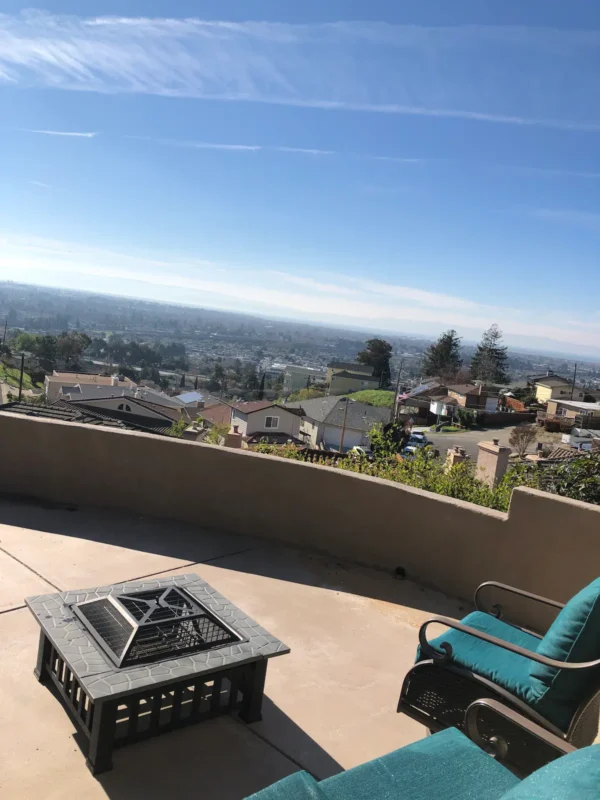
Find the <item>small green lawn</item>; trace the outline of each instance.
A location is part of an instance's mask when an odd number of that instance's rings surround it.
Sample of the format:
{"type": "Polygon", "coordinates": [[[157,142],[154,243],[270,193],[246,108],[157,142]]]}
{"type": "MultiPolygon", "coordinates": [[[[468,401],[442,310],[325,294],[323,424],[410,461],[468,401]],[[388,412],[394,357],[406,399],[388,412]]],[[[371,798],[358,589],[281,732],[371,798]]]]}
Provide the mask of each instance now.
{"type": "Polygon", "coordinates": [[[394,392],[385,390],[365,390],[345,395],[355,401],[362,402],[377,407],[383,407],[392,408],[394,401],[394,392]]]}
{"type": "MultiPolygon", "coordinates": [[[[19,387],[20,375],[20,369],[8,367],[4,364],[0,362],[0,380],[5,382],[11,386],[17,388],[19,387]]],[[[23,382],[23,389],[29,389],[38,388],[32,381],[30,376],[25,371],[23,382]]]]}
{"type": "MultiPolygon", "coordinates": [[[[463,430],[461,427],[453,425],[446,425],[440,429],[439,433],[454,433],[459,432],[463,430]]],[[[435,433],[435,426],[432,426],[430,430],[435,433]]]]}

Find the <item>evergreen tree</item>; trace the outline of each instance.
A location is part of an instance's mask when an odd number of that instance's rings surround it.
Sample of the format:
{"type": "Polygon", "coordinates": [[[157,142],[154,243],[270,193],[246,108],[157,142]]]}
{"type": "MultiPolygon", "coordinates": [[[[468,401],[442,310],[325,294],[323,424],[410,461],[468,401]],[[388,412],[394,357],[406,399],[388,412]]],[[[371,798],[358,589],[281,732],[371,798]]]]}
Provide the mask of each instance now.
{"type": "Polygon", "coordinates": [[[373,367],[373,376],[380,379],[380,388],[387,388],[390,384],[391,379],[390,360],[392,352],[392,345],[383,339],[376,338],[366,341],[366,349],[358,353],[357,358],[357,362],[363,364],[368,365],[373,367]]]}
{"type": "Polygon", "coordinates": [[[263,372],[260,382],[258,394],[258,400],[263,400],[264,398],[265,388],[266,376],[266,372],[263,372]]]}
{"type": "Polygon", "coordinates": [[[244,370],[242,378],[242,385],[245,390],[249,392],[253,392],[257,390],[259,383],[259,381],[256,368],[254,364],[248,364],[244,370]]]}
{"type": "Polygon", "coordinates": [[[471,362],[471,379],[493,384],[502,384],[508,382],[507,367],[507,348],[501,344],[502,340],[502,333],[497,324],[493,324],[483,335],[471,362]]]}
{"type": "Polygon", "coordinates": [[[186,373],[182,374],[180,381],[180,388],[185,388],[186,384],[186,373]]]}
{"type": "Polygon", "coordinates": [[[431,344],[425,351],[422,368],[423,372],[426,376],[437,377],[446,381],[455,379],[462,365],[462,360],[460,356],[460,345],[461,339],[453,328],[442,334],[437,341],[431,344]]]}

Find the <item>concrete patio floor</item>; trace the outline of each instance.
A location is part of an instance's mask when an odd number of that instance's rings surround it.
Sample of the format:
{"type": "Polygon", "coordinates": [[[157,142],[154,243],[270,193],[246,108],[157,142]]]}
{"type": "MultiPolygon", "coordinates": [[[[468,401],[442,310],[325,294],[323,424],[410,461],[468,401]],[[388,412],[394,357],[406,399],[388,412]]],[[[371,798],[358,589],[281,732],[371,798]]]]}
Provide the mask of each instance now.
{"type": "Polygon", "coordinates": [[[368,569],[260,539],[216,533],[183,523],[155,520],[96,509],[72,509],[0,500],[0,796],[10,798],[110,798],[117,800],[166,797],[211,800],[239,800],[295,771],[305,769],[321,779],[424,737],[425,729],[395,711],[401,682],[414,657],[419,623],[435,613],[459,618],[466,611],[459,602],[391,575],[368,569]],[[180,572],[195,572],[292,648],[292,654],[270,661],[262,722],[248,726],[232,716],[219,718],[116,751],[113,771],[95,778],[88,771],[75,727],[53,694],[33,678],[39,628],[22,601],[25,596],[180,572]]]}

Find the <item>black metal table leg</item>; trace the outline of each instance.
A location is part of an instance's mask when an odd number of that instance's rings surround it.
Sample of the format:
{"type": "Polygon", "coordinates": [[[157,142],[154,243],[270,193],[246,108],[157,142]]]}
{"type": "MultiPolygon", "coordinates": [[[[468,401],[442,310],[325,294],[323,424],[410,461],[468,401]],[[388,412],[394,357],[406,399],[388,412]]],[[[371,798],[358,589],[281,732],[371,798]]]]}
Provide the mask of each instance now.
{"type": "Polygon", "coordinates": [[[94,775],[109,771],[112,767],[112,754],[114,742],[117,711],[118,705],[116,701],[107,701],[95,704],[94,709],[88,757],[86,763],[94,775]]]}
{"type": "Polygon", "coordinates": [[[243,696],[243,700],[240,714],[240,718],[247,723],[259,722],[262,718],[262,702],[263,698],[267,667],[267,659],[256,662],[249,666],[244,681],[243,696]]]}
{"type": "Polygon", "coordinates": [[[34,669],[34,674],[38,681],[43,684],[47,682],[48,677],[47,672],[47,665],[50,659],[51,643],[47,638],[43,630],[41,629],[40,634],[36,666],[34,669]]]}

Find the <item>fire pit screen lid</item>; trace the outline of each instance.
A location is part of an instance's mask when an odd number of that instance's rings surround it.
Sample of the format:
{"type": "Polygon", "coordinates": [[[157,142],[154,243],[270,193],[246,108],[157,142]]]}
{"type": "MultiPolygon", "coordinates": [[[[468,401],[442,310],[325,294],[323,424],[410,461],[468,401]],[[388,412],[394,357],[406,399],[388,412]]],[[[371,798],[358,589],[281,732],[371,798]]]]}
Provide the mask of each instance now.
{"type": "Polygon", "coordinates": [[[224,646],[241,640],[240,636],[222,620],[206,608],[182,587],[168,587],[107,596],[74,604],[72,609],[84,626],[117,666],[123,668],[224,646]]]}

